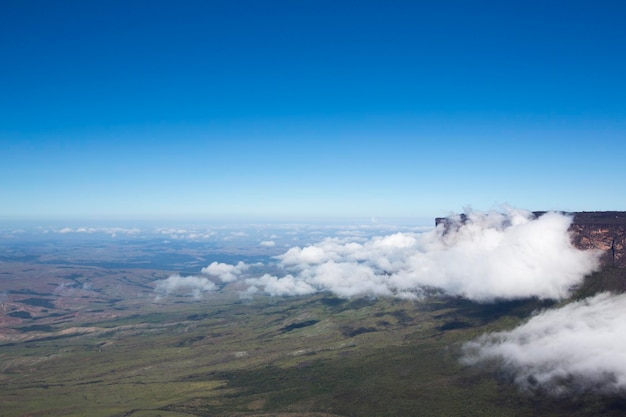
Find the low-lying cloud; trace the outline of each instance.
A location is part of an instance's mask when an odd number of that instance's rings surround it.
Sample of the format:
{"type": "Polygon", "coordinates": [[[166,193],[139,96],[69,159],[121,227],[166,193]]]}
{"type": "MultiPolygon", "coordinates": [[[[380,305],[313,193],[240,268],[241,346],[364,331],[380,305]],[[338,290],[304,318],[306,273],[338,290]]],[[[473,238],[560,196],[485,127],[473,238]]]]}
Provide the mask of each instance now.
{"type": "MultiPolygon", "coordinates": [[[[544,299],[563,299],[571,294],[572,289],[599,266],[598,252],[578,250],[572,245],[568,231],[572,217],[559,213],[547,213],[537,218],[528,211],[508,209],[503,212],[470,212],[447,225],[420,232],[400,232],[384,236],[367,237],[360,234],[338,235],[307,246],[291,248],[268,264],[230,264],[214,262],[202,269],[202,276],[172,276],[155,284],[158,297],[176,293],[190,294],[197,298],[218,288],[215,282],[234,283],[244,299],[262,293],[277,296],[300,296],[329,291],[341,297],[378,296],[418,299],[428,292],[434,291],[482,302],[533,297],[544,299]]],[[[463,362],[471,365],[495,362],[524,389],[542,389],[557,395],[590,390],[615,392],[626,389],[626,321],[621,317],[626,308],[626,295],[605,294],[537,314],[525,324],[509,332],[487,334],[465,345],[463,362]]]]}
{"type": "Polygon", "coordinates": [[[203,293],[214,291],[217,287],[213,282],[206,277],[196,276],[181,276],[177,274],[171,276],[166,279],[157,281],[155,289],[157,296],[157,298],[164,297],[173,293],[181,293],[192,296],[197,299],[202,297],[203,293]]]}
{"type": "Polygon", "coordinates": [[[142,231],[138,228],[133,228],[111,227],[79,227],[74,229],[69,227],[65,227],[55,231],[60,234],[77,233],[93,234],[98,233],[107,234],[111,236],[111,237],[115,237],[119,234],[128,235],[137,235],[142,231]]]}
{"type": "Polygon", "coordinates": [[[207,276],[198,276],[194,275],[188,276],[182,276],[178,274],[172,275],[165,279],[156,281],[154,292],[157,294],[157,299],[173,294],[179,294],[190,295],[196,298],[201,298],[203,294],[214,291],[219,288],[211,278],[227,283],[235,281],[252,266],[243,262],[233,265],[224,263],[214,262],[202,269],[201,273],[207,276]]]}
{"type": "MultiPolygon", "coordinates": [[[[571,243],[568,229],[573,218],[559,213],[547,213],[537,218],[528,211],[508,209],[504,212],[469,212],[463,219],[419,233],[399,233],[368,238],[350,236],[326,238],[315,244],[303,247],[294,247],[276,257],[276,263],[251,265],[241,262],[234,265],[214,262],[201,270],[202,274],[225,283],[239,282],[247,285],[246,294],[262,292],[275,296],[304,295],[328,291],[342,297],[371,296],[385,296],[412,299],[420,298],[427,291],[437,291],[482,302],[531,297],[546,299],[561,299],[569,296],[573,287],[598,266],[598,252],[577,250],[571,243]]],[[[178,286],[205,283],[209,288],[213,282],[206,277],[195,277],[183,282],[184,277],[170,277],[178,286]]]]}
{"type": "Polygon", "coordinates": [[[588,391],[613,392],[626,390],[626,322],[624,315],[626,308],[626,294],[616,295],[602,293],[591,298],[569,304],[561,308],[543,312],[533,317],[525,324],[511,331],[487,334],[464,346],[465,352],[464,363],[473,365],[496,360],[522,388],[533,390],[543,389],[552,394],[561,395],[588,391]]]}
{"type": "Polygon", "coordinates": [[[358,241],[347,238],[327,238],[316,244],[304,247],[294,247],[278,257],[278,266],[283,274],[266,274],[260,277],[248,277],[245,282],[272,295],[304,295],[327,290],[343,297],[364,296],[391,296],[403,298],[419,298],[426,289],[438,289],[448,294],[479,301],[532,297],[560,299],[568,296],[572,288],[597,267],[597,253],[573,248],[567,231],[572,219],[560,213],[548,213],[536,219],[531,212],[509,209],[505,213],[493,212],[469,212],[465,221],[454,224],[446,231],[442,225],[430,231],[421,233],[400,233],[358,241]]]}
{"type": "Polygon", "coordinates": [[[250,265],[240,261],[235,265],[228,264],[224,263],[214,262],[200,271],[205,274],[214,276],[218,278],[223,282],[231,282],[237,280],[243,273],[249,269],[250,265]]]}

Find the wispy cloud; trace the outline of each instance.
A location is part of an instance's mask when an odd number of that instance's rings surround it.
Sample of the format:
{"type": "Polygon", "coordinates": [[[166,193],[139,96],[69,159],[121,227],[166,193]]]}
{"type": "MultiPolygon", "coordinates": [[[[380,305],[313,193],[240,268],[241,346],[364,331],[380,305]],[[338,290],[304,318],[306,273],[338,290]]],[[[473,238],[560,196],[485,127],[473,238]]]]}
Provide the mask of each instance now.
{"type": "Polygon", "coordinates": [[[192,296],[197,299],[207,292],[213,291],[217,288],[215,284],[206,277],[196,276],[181,276],[177,274],[169,277],[163,280],[157,281],[155,291],[157,294],[157,298],[163,297],[174,293],[181,292],[192,296]]]}
{"type": "Polygon", "coordinates": [[[108,227],[78,227],[76,228],[64,227],[56,231],[57,233],[64,234],[72,233],[95,234],[99,233],[103,234],[107,234],[111,236],[111,237],[115,237],[119,234],[128,235],[135,235],[141,233],[141,229],[137,228],[108,227]]]}
{"type": "Polygon", "coordinates": [[[205,228],[179,228],[157,228],[156,231],[157,234],[167,235],[170,239],[179,240],[205,240],[210,239],[216,234],[213,231],[205,228]]]}
{"type": "Polygon", "coordinates": [[[612,392],[626,389],[626,320],[624,316],[626,309],[626,294],[614,295],[603,293],[582,301],[572,303],[560,308],[543,312],[533,317],[526,323],[511,331],[487,334],[465,345],[464,363],[473,365],[495,360],[504,370],[508,371],[516,382],[525,389],[542,389],[554,395],[569,394],[584,391],[612,392]]]}

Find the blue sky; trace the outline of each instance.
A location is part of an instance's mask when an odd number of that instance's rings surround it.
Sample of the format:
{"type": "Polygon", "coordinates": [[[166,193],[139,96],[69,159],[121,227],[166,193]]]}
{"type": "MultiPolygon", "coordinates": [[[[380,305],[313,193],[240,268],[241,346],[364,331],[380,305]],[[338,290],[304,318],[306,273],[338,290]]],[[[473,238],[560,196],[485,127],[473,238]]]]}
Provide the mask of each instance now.
{"type": "Polygon", "coordinates": [[[47,219],[272,219],[378,217],[427,218],[462,210],[466,205],[485,210],[502,203],[534,210],[626,210],[624,159],[626,148],[626,3],[619,1],[422,2],[418,1],[37,1],[3,2],[0,25],[0,219],[47,219]]]}

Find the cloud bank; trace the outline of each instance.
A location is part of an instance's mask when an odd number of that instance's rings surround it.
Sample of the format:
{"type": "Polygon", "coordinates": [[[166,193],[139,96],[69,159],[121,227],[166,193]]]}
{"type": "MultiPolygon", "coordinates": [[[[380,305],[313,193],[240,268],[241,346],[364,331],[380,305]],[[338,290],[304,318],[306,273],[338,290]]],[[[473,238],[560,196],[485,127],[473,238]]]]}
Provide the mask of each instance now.
{"type": "Polygon", "coordinates": [[[597,252],[581,251],[572,246],[568,232],[572,218],[558,213],[548,213],[536,219],[531,212],[509,209],[505,212],[469,212],[465,222],[458,222],[445,231],[443,226],[424,233],[400,233],[357,241],[346,238],[328,238],[314,245],[292,248],[277,258],[279,268],[284,274],[267,274],[246,279],[248,284],[271,295],[304,295],[322,291],[329,291],[343,297],[364,296],[391,296],[403,298],[418,298],[427,288],[436,288],[448,294],[479,301],[532,297],[560,299],[568,296],[572,287],[597,267],[597,252]]]}
{"type": "Polygon", "coordinates": [[[464,363],[472,365],[495,360],[524,389],[543,389],[554,395],[563,395],[588,391],[605,392],[623,391],[626,387],[626,321],[623,316],[626,309],[626,294],[614,295],[603,293],[588,299],[570,304],[558,309],[546,311],[532,318],[525,324],[511,331],[484,335],[478,339],[465,345],[464,363]]]}

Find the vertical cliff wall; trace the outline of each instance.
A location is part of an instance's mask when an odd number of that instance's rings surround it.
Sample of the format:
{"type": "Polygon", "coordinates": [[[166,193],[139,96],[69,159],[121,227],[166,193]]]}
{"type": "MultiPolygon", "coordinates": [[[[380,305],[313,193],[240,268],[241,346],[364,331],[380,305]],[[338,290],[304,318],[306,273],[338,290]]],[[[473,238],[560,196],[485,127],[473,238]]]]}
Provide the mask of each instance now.
{"type": "Polygon", "coordinates": [[[604,252],[601,259],[604,266],[611,266],[621,268],[626,268],[626,212],[578,212],[573,214],[574,218],[570,228],[570,233],[573,245],[580,249],[598,249],[604,252]]]}
{"type": "MultiPolygon", "coordinates": [[[[604,267],[626,268],[626,212],[618,211],[605,211],[601,212],[585,212],[563,213],[574,217],[569,229],[572,243],[575,247],[583,250],[594,249],[602,251],[601,262],[604,267]]],[[[436,226],[442,224],[447,228],[457,222],[465,222],[467,217],[463,214],[455,218],[439,218],[435,219],[436,226]]],[[[547,213],[539,211],[532,213],[537,217],[547,213]]]]}

